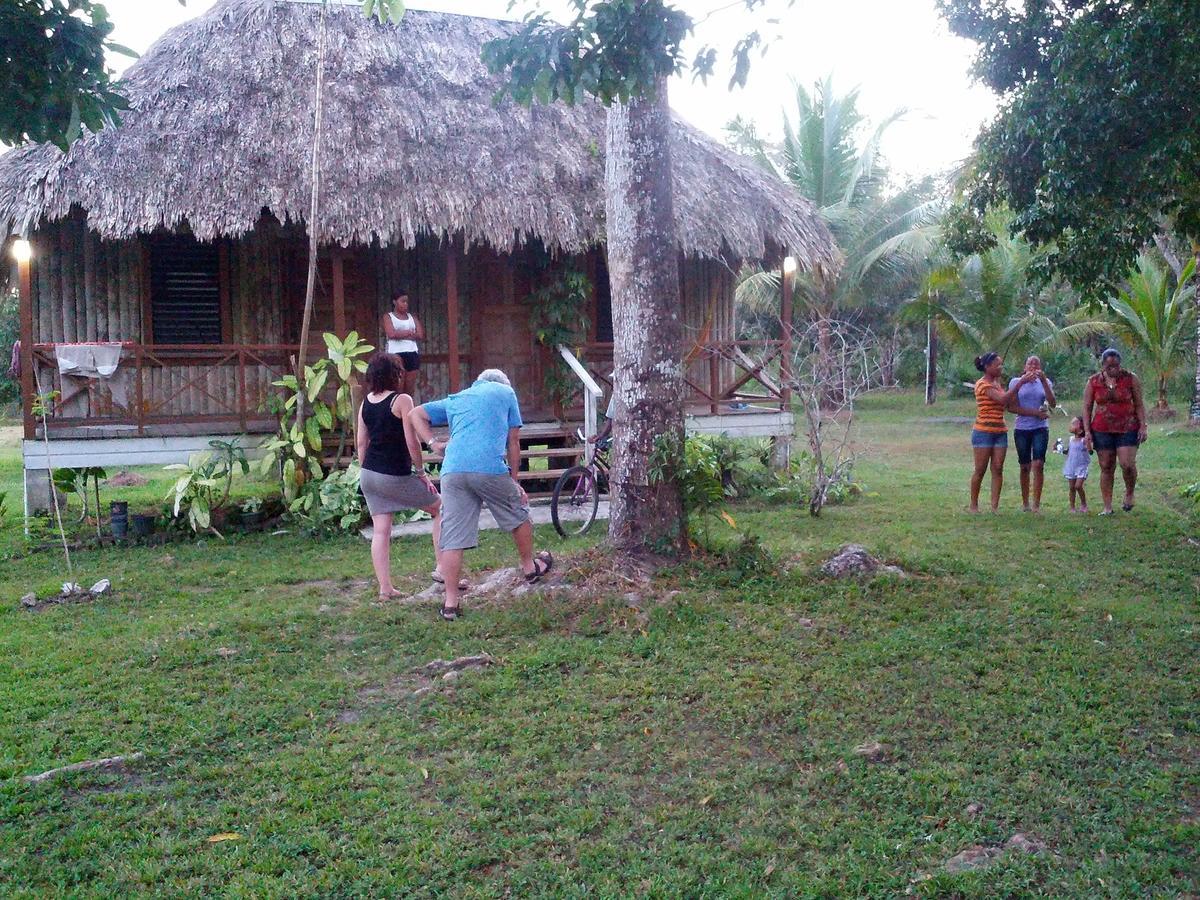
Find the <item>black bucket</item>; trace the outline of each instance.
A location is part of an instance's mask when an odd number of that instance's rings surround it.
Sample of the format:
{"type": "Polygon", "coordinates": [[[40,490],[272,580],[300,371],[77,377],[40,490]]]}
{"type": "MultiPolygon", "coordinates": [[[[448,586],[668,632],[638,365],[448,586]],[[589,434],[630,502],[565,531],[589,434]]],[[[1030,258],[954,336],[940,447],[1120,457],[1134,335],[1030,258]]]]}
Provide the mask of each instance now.
{"type": "Polygon", "coordinates": [[[132,529],[134,537],[139,538],[148,538],[153,532],[155,519],[154,515],[135,514],[132,518],[132,529]]]}
{"type": "Polygon", "coordinates": [[[117,540],[123,540],[127,537],[128,529],[128,503],[125,501],[112,501],[110,504],[110,526],[113,537],[117,540]]]}

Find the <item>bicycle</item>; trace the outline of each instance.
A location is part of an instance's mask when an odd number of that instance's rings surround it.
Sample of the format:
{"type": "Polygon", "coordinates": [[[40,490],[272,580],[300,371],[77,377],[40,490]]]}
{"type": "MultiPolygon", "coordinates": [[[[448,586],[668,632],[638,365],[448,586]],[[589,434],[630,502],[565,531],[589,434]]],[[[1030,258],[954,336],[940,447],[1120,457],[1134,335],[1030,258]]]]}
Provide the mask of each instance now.
{"type": "MultiPolygon", "coordinates": [[[[607,478],[609,469],[607,456],[612,440],[597,442],[590,464],[572,466],[560,475],[554,487],[551,502],[551,519],[560,536],[581,535],[587,532],[595,521],[598,509],[601,477],[607,478]]],[[[585,441],[582,429],[576,429],[576,436],[581,442],[585,441]]]]}

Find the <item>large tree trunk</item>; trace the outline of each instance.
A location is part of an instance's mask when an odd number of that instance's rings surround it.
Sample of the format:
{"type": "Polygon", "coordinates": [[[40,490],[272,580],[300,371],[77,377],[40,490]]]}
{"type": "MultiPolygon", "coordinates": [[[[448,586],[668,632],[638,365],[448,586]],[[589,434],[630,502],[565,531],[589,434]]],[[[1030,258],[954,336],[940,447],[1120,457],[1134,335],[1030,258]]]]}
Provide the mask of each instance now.
{"type": "MultiPolygon", "coordinates": [[[[1197,331],[1196,340],[1196,371],[1192,398],[1189,410],[1189,425],[1193,427],[1200,427],[1200,291],[1195,295],[1196,311],[1196,327],[1197,331]]],[[[1197,261],[1197,267],[1200,268],[1200,241],[1192,238],[1192,252],[1197,261]]]]}
{"type": "Polygon", "coordinates": [[[610,541],[618,550],[633,551],[681,552],[686,546],[686,520],[676,479],[651,480],[650,458],[659,440],[681,449],[684,431],[683,414],[682,328],[680,318],[678,255],[673,206],[669,131],[671,123],[666,80],[660,79],[655,95],[612,106],[608,113],[606,175],[607,246],[614,333],[614,384],[617,398],[613,460],[610,478],[610,541]]]}
{"type": "Polygon", "coordinates": [[[1196,371],[1193,394],[1189,412],[1189,425],[1200,427],[1200,293],[1196,297],[1197,311],[1197,326],[1196,349],[1197,356],[1196,371]]]}

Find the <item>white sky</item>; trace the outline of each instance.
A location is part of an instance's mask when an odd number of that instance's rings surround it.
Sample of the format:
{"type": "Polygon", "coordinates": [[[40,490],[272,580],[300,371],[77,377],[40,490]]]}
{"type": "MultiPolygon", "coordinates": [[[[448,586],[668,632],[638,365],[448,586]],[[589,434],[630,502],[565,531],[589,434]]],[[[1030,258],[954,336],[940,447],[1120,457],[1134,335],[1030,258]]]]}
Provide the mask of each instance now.
{"type": "MultiPolygon", "coordinates": [[[[808,86],[832,72],[838,93],[857,85],[861,88],[860,108],[876,122],[900,107],[911,113],[888,131],[882,150],[898,176],[942,171],[967,155],[974,135],[995,110],[995,98],[986,88],[970,83],[968,69],[973,45],[950,35],[930,0],[796,0],[789,9],[785,0],[769,0],[764,10],[724,9],[698,27],[695,44],[713,43],[721,52],[717,75],[707,86],[692,82],[690,76],[676,80],[671,87],[671,106],[696,125],[721,139],[723,126],[736,114],[755,121],[763,135],[776,138],[781,130],[781,109],[793,113],[792,78],[808,86]],[[755,56],[747,89],[727,90],[728,69],[724,64],[735,39],[755,28],[778,37],[764,59],[755,56]]],[[[140,53],[168,28],[208,10],[216,0],[187,0],[186,7],[173,0],[104,0],[116,29],[112,38],[140,53]]],[[[515,13],[508,13],[509,0],[411,0],[410,8],[509,18],[517,18],[529,5],[522,0],[515,13]]],[[[711,10],[729,6],[729,0],[677,0],[697,21],[711,10]]],[[[553,14],[565,8],[564,0],[545,0],[543,6],[553,14]]],[[[130,62],[116,55],[111,64],[120,70],[130,62]]]]}

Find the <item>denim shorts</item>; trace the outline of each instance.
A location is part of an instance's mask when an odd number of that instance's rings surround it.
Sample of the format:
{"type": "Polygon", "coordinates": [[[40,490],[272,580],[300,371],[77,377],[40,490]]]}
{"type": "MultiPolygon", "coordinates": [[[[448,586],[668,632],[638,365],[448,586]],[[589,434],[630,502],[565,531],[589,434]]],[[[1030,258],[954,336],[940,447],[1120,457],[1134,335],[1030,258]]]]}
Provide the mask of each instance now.
{"type": "Polygon", "coordinates": [[[1007,448],[1008,444],[1008,436],[1007,432],[986,432],[973,428],[971,438],[971,447],[979,449],[1007,448]]]}
{"type": "Polygon", "coordinates": [[[1038,429],[1015,429],[1013,433],[1014,441],[1020,466],[1028,465],[1033,461],[1045,461],[1047,453],[1049,440],[1049,428],[1040,428],[1038,429]]]}
{"type": "Polygon", "coordinates": [[[1139,446],[1138,431],[1133,430],[1121,433],[1092,432],[1093,444],[1094,449],[1098,451],[1114,451],[1119,448],[1128,447],[1135,447],[1139,446]]]}

